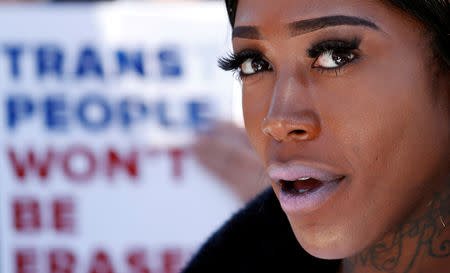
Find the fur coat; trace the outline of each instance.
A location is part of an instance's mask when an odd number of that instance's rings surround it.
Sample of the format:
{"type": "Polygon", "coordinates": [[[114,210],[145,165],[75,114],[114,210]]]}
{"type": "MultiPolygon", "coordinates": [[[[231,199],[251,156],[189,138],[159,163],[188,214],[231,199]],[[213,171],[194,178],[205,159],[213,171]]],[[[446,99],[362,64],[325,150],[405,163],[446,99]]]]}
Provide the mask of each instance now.
{"type": "Polygon", "coordinates": [[[207,240],[183,271],[183,273],[219,273],[223,272],[232,273],[272,272],[277,273],[304,273],[338,272],[340,260],[324,260],[316,258],[310,255],[300,246],[295,237],[286,216],[282,210],[278,201],[272,189],[268,189],[261,194],[235,215],[207,240]]]}

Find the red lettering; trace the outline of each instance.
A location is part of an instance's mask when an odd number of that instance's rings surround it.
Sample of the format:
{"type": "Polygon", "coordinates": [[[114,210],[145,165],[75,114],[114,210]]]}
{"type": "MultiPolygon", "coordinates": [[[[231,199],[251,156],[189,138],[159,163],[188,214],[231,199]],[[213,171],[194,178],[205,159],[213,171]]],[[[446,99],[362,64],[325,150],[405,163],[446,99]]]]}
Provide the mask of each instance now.
{"type": "Polygon", "coordinates": [[[168,151],[172,161],[172,172],[175,178],[181,178],[182,176],[182,158],[185,152],[181,149],[173,149],[168,151]]]}
{"type": "Polygon", "coordinates": [[[181,271],[183,265],[182,264],[183,262],[181,250],[177,249],[166,249],[162,254],[162,259],[164,271],[162,272],[167,273],[177,273],[181,271]]]}
{"type": "Polygon", "coordinates": [[[53,213],[53,224],[55,231],[63,233],[74,233],[74,223],[75,225],[74,216],[74,205],[73,201],[69,198],[62,198],[53,201],[52,207],[53,213]]]}
{"type": "Polygon", "coordinates": [[[36,266],[37,260],[35,251],[32,249],[21,249],[16,251],[15,256],[15,264],[16,268],[15,272],[18,273],[36,273],[38,272],[36,266]]]}
{"type": "Polygon", "coordinates": [[[40,218],[41,220],[39,203],[36,199],[30,198],[23,198],[13,201],[13,212],[14,224],[16,231],[21,232],[35,232],[40,230],[41,225],[40,218]]]}
{"type": "Polygon", "coordinates": [[[114,273],[114,270],[111,263],[109,258],[106,253],[102,251],[98,251],[94,256],[94,258],[91,264],[89,271],[89,273],[114,273]]]}
{"type": "Polygon", "coordinates": [[[137,151],[133,150],[129,155],[127,159],[121,158],[120,158],[118,153],[111,149],[108,152],[108,154],[107,175],[112,178],[117,168],[124,168],[130,177],[135,178],[138,176],[138,155],[137,151]]]}
{"type": "Polygon", "coordinates": [[[127,261],[132,273],[151,273],[150,269],[149,269],[145,250],[135,250],[128,254],[127,261]]]}
{"type": "Polygon", "coordinates": [[[49,253],[49,257],[50,273],[72,273],[75,271],[75,267],[76,259],[74,255],[71,251],[64,249],[54,249],[49,253]]]}
{"type": "Polygon", "coordinates": [[[152,157],[162,155],[167,152],[171,164],[170,171],[174,178],[178,179],[183,176],[183,161],[186,154],[186,150],[181,148],[176,148],[167,150],[145,149],[133,149],[127,152],[122,153],[112,148],[106,150],[97,154],[88,147],[81,145],[74,145],[62,151],[57,151],[50,148],[44,153],[40,154],[32,150],[26,152],[21,155],[10,148],[8,152],[12,168],[18,180],[23,180],[28,176],[35,174],[42,179],[48,179],[52,171],[61,171],[68,181],[87,181],[92,179],[96,175],[105,175],[109,178],[113,178],[122,172],[127,178],[136,180],[139,176],[140,168],[140,155],[152,157]]]}
{"type": "Polygon", "coordinates": [[[84,147],[72,147],[67,150],[63,157],[62,163],[64,172],[70,179],[78,181],[82,181],[89,180],[94,175],[96,168],[96,160],[94,156],[91,151],[84,147]],[[79,157],[84,158],[87,162],[87,169],[79,171],[74,170],[73,166],[72,161],[75,157],[79,157]]]}
{"type": "Polygon", "coordinates": [[[9,159],[12,165],[12,169],[13,169],[16,176],[21,180],[25,178],[27,174],[27,169],[30,172],[37,172],[41,179],[46,179],[48,176],[49,170],[54,158],[54,152],[50,149],[48,150],[46,156],[40,160],[37,157],[33,151],[29,150],[26,155],[26,159],[20,160],[15,152],[12,148],[8,148],[8,153],[9,159]]]}

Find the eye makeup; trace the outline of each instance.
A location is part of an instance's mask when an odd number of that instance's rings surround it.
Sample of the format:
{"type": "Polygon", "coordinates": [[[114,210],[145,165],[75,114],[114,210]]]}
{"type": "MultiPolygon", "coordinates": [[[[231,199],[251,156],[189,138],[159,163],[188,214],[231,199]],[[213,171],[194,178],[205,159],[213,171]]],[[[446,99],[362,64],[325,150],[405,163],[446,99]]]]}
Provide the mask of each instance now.
{"type": "Polygon", "coordinates": [[[226,71],[235,71],[239,69],[244,62],[248,59],[257,59],[261,58],[262,60],[262,55],[259,51],[248,49],[235,53],[230,53],[225,56],[218,59],[218,66],[222,69],[226,71]]]}
{"type": "Polygon", "coordinates": [[[350,40],[340,39],[329,39],[317,42],[312,45],[307,51],[308,57],[313,58],[317,58],[323,53],[327,51],[331,51],[341,53],[347,53],[358,49],[362,39],[356,37],[350,40]]]}
{"type": "MultiPolygon", "coordinates": [[[[361,38],[355,37],[352,39],[326,39],[313,43],[306,51],[306,55],[310,58],[316,59],[315,60],[310,68],[319,70],[320,72],[329,71],[333,71],[337,76],[341,67],[351,62],[358,57],[358,56],[352,52],[358,49],[361,42],[361,38]],[[347,61],[336,67],[329,68],[323,67],[316,67],[315,65],[318,58],[325,53],[326,53],[342,59],[342,56],[353,54],[354,58],[347,61]]],[[[262,53],[256,50],[250,49],[246,49],[236,53],[231,53],[224,57],[218,59],[218,63],[219,67],[226,71],[239,71],[241,78],[248,75],[242,75],[241,70],[242,64],[249,59],[259,60],[263,60],[264,58],[262,53]]]]}

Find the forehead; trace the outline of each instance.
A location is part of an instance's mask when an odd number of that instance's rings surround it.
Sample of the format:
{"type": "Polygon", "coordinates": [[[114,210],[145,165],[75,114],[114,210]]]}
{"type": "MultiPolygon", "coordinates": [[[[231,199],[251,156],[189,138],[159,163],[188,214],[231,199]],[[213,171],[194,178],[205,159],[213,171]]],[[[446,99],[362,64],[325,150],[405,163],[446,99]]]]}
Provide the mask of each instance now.
{"type": "Polygon", "coordinates": [[[260,33],[266,37],[284,37],[286,33],[286,27],[288,23],[299,21],[323,17],[341,15],[358,17],[372,22],[378,26],[388,37],[396,37],[403,40],[403,43],[417,43],[417,33],[423,38],[424,25],[417,19],[403,11],[389,4],[387,0],[239,0],[236,13],[235,23],[235,27],[242,26],[248,26],[257,27],[260,33]]]}
{"type": "Polygon", "coordinates": [[[256,25],[261,26],[268,25],[266,26],[284,25],[289,22],[325,16],[329,16],[338,14],[343,15],[355,15],[369,19],[373,17],[377,17],[375,11],[379,11],[387,8],[378,0],[302,0],[239,0],[236,13],[235,26],[243,26],[256,25]]]}

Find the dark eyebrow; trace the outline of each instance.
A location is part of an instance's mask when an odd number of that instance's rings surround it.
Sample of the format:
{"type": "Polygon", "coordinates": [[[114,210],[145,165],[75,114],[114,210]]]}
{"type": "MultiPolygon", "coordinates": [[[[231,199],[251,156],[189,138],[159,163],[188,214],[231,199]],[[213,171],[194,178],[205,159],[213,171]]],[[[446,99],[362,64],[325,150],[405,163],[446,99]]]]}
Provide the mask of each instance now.
{"type": "Polygon", "coordinates": [[[253,39],[257,40],[261,39],[261,36],[257,27],[249,26],[237,26],[239,27],[234,27],[232,33],[232,38],[238,37],[242,38],[253,39]]]}
{"type": "MultiPolygon", "coordinates": [[[[329,16],[297,21],[287,24],[287,28],[291,37],[300,35],[312,32],[323,28],[337,26],[342,25],[359,26],[368,27],[376,30],[380,30],[378,26],[374,23],[368,20],[357,17],[341,15],[337,15],[333,16],[329,16]]],[[[238,26],[234,28],[233,27],[232,38],[238,37],[242,38],[259,40],[264,39],[256,26],[238,26]]]]}
{"type": "Polygon", "coordinates": [[[340,15],[330,16],[311,19],[293,22],[289,23],[287,27],[291,36],[295,36],[311,32],[328,27],[343,25],[358,26],[368,27],[379,31],[379,27],[374,23],[365,19],[357,17],[340,15]]]}

